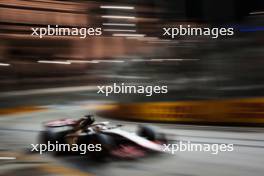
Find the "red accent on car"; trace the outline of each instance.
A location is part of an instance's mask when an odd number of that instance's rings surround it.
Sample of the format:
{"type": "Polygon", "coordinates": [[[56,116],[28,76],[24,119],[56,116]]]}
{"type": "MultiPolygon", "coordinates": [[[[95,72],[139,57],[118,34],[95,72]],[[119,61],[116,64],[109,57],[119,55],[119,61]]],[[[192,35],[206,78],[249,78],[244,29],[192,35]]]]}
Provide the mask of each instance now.
{"type": "Polygon", "coordinates": [[[133,146],[129,146],[121,145],[120,148],[117,149],[112,151],[112,155],[122,158],[136,158],[145,156],[145,152],[143,151],[137,147],[133,146]]]}

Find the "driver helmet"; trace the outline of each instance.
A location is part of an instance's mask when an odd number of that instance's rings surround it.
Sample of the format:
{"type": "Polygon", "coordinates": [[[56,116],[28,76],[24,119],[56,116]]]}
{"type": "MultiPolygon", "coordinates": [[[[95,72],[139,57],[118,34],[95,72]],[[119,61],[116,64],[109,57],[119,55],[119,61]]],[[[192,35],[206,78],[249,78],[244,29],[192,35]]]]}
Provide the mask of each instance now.
{"type": "Polygon", "coordinates": [[[81,123],[82,128],[83,127],[86,127],[94,123],[95,120],[92,115],[85,115],[81,123]]]}

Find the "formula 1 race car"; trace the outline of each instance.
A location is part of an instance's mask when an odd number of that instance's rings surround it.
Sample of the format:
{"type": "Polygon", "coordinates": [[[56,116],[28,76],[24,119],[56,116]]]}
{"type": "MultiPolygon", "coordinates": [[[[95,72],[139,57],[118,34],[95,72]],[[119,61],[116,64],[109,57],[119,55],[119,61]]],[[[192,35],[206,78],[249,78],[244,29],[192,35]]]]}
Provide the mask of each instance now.
{"type": "MultiPolygon", "coordinates": [[[[129,132],[122,129],[122,125],[110,125],[109,122],[102,122],[94,123],[94,121],[90,122],[90,115],[89,119],[89,123],[87,123],[87,119],[83,120],[83,117],[79,120],[67,119],[63,119],[49,122],[44,124],[45,130],[41,132],[40,139],[40,143],[45,144],[49,143],[54,144],[73,144],[77,145],[90,144],[99,144],[101,150],[95,150],[86,153],[96,159],[100,159],[108,157],[129,158],[136,158],[144,156],[148,153],[156,153],[163,152],[163,146],[166,142],[166,138],[164,134],[156,132],[152,127],[146,126],[139,126],[136,133],[129,132]]],[[[62,151],[55,151],[56,154],[62,154],[62,151]]]]}

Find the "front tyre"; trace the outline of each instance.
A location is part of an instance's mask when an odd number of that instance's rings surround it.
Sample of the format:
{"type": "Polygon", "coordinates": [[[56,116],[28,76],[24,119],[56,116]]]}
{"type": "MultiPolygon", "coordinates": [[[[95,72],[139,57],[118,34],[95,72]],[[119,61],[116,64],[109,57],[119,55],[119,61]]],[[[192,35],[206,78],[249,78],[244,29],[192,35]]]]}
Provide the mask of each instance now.
{"type": "Polygon", "coordinates": [[[138,131],[137,134],[138,135],[147,139],[154,142],[165,144],[167,144],[167,142],[166,135],[163,133],[157,133],[152,127],[148,126],[140,126],[138,131]]]}
{"type": "Polygon", "coordinates": [[[48,141],[51,141],[52,139],[50,132],[45,130],[46,131],[41,131],[39,135],[39,143],[42,144],[48,144],[48,141]]]}
{"type": "Polygon", "coordinates": [[[81,143],[92,144],[96,146],[100,145],[100,148],[97,147],[95,151],[91,151],[90,154],[93,159],[99,161],[104,159],[111,155],[111,151],[113,150],[114,146],[114,141],[111,136],[110,136],[100,133],[96,134],[94,134],[90,136],[87,136],[86,139],[84,138],[79,142],[81,143]]]}
{"type": "Polygon", "coordinates": [[[157,137],[157,135],[154,129],[148,126],[139,126],[139,128],[137,132],[137,136],[138,135],[151,141],[155,141],[157,137]]]}

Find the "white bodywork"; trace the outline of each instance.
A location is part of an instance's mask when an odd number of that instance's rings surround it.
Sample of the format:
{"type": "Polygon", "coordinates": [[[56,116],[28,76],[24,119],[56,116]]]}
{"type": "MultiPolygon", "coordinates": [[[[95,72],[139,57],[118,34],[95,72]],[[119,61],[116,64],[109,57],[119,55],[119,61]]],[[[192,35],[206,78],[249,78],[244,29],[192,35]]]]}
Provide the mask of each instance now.
{"type": "MultiPolygon", "coordinates": [[[[93,124],[87,129],[89,129],[89,133],[94,133],[101,132],[111,134],[115,134],[123,137],[131,141],[132,141],[140,146],[154,151],[163,152],[163,146],[155,143],[144,138],[133,133],[122,130],[120,128],[116,127],[112,127],[106,126],[110,123],[108,122],[98,122],[93,124]]],[[[75,120],[71,119],[62,119],[60,120],[52,121],[46,124],[45,126],[50,127],[58,127],[56,128],[52,128],[53,131],[57,132],[66,130],[65,128],[69,127],[74,124],[75,124],[75,120]]],[[[87,135],[87,131],[86,133],[81,133],[77,135],[80,136],[87,135]]],[[[67,135],[70,136],[74,136],[77,134],[72,135],[72,134],[67,135]]]]}
{"type": "Polygon", "coordinates": [[[163,148],[162,146],[146,139],[137,135],[133,133],[132,133],[116,128],[112,129],[108,129],[104,130],[101,131],[105,133],[110,133],[119,135],[128,139],[134,142],[140,146],[156,151],[161,152],[163,152],[162,148],[163,148]]]}

